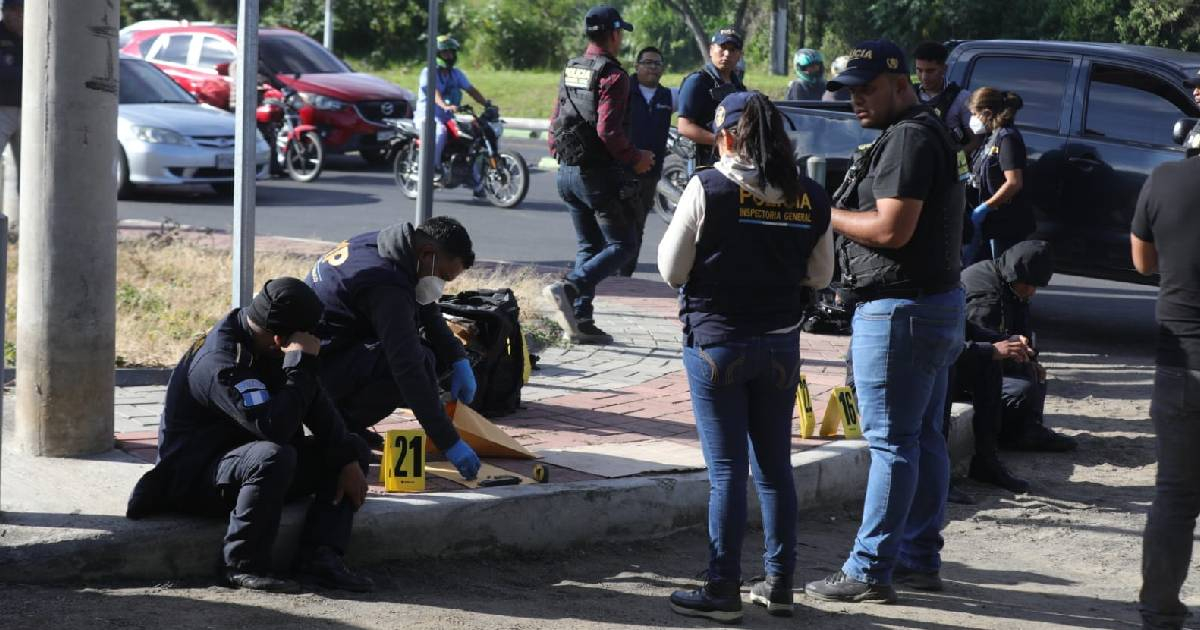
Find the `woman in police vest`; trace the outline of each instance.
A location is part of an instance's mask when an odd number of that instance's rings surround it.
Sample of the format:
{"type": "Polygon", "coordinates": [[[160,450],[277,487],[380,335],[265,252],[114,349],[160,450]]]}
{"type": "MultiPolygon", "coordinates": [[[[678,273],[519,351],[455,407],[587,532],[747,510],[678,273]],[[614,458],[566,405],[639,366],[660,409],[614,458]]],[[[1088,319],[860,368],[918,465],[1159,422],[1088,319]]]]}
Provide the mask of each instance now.
{"type": "Polygon", "coordinates": [[[764,523],[766,581],[753,587],[750,599],[777,615],[791,615],[797,504],[790,461],[793,406],[799,378],[799,326],[812,290],[828,286],[834,266],[829,199],[824,189],[798,171],[783,116],[761,92],[743,92],[726,97],[717,109],[714,124],[719,160],[713,168],[698,170],[686,187],[657,253],[662,278],[679,290],[685,342],[684,363],[690,384],[694,415],[710,478],[709,517],[710,557],[706,584],[696,591],[678,591],[671,596],[671,606],[677,613],[729,622],[741,618],[740,553],[745,530],[747,469],[752,465],[764,523]]]}
{"type": "Polygon", "coordinates": [[[1032,207],[1024,192],[1026,159],[1026,146],[1020,132],[1015,126],[1016,112],[1023,106],[1022,99],[1014,92],[1004,92],[988,87],[981,87],[972,94],[969,104],[972,115],[970,122],[971,130],[978,135],[986,134],[988,138],[973,160],[971,180],[978,193],[978,204],[970,216],[975,236],[964,254],[964,266],[981,260],[998,258],[1008,248],[1030,236],[1036,228],[1032,207]]]}

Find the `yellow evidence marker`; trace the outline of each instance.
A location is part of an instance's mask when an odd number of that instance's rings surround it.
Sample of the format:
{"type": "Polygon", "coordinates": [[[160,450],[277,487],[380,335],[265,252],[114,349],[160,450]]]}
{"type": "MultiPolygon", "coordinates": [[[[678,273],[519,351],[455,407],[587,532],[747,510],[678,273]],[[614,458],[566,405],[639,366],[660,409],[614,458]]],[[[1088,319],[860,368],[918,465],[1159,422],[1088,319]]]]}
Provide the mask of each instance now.
{"type": "Polygon", "coordinates": [[[424,491],[426,487],[426,470],[425,445],[427,437],[423,429],[408,429],[406,430],[388,430],[385,435],[384,451],[380,466],[381,480],[387,492],[417,492],[424,491]]]}
{"type": "Polygon", "coordinates": [[[863,438],[860,422],[860,418],[854,393],[850,387],[841,386],[835,388],[831,393],[820,428],[820,436],[825,437],[836,436],[839,425],[843,427],[843,434],[846,439],[863,438]]]}
{"type": "Polygon", "coordinates": [[[796,401],[800,412],[799,425],[799,431],[802,438],[810,438],[814,435],[816,427],[816,421],[810,392],[807,383],[806,377],[801,373],[796,395],[796,401]]]}

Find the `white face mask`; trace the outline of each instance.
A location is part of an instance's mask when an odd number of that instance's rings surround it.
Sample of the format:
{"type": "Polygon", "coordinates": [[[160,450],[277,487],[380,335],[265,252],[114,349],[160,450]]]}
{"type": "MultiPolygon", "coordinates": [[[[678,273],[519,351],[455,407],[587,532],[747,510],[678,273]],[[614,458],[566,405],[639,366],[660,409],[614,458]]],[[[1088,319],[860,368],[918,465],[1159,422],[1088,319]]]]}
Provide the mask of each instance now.
{"type": "Polygon", "coordinates": [[[436,302],[443,294],[446,281],[436,275],[436,254],[433,260],[432,270],[433,272],[430,276],[422,277],[419,279],[415,288],[415,298],[417,303],[421,305],[427,305],[436,302]]]}
{"type": "Polygon", "coordinates": [[[986,132],[987,128],[984,122],[976,115],[972,115],[969,121],[969,125],[970,129],[973,133],[978,135],[986,132]]]}

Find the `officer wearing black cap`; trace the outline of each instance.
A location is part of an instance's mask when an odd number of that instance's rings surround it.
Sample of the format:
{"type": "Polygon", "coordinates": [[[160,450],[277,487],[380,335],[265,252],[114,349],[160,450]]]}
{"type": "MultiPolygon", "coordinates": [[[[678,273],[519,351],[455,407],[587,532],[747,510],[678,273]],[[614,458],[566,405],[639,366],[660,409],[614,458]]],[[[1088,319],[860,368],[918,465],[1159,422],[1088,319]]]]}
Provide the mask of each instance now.
{"type": "Polygon", "coordinates": [[[268,281],[249,307],[234,309],[206,335],[198,338],[170,375],[160,429],[157,465],[140,480],[130,498],[126,516],[137,519],[162,511],[228,516],[229,524],[224,540],[223,575],[229,586],[275,592],[294,592],[299,588],[296,582],[271,575],[271,553],[286,500],[315,494],[302,531],[296,573],[301,580],[332,588],[363,592],[373,589],[372,581],[347,569],[341,557],[348,545],[354,515],[365,499],[370,452],[360,438],[350,433],[318,381],[319,340],[313,335],[322,312],[321,300],[301,280],[286,277],[268,281]]]}
{"type": "Polygon", "coordinates": [[[807,585],[806,592],[817,598],[849,602],[895,602],[894,578],[925,588],[940,589],[941,531],[949,478],[949,462],[941,426],[950,368],[964,345],[964,294],[959,284],[965,165],[946,126],[936,114],[918,102],[903,52],[891,41],[860,42],[852,49],[847,69],[827,84],[831,92],[848,86],[855,115],[863,127],[882,130],[880,137],[857,157],[833,199],[832,224],[840,239],[836,247],[843,283],[857,303],[852,325],[851,358],[863,433],[870,447],[871,464],[861,526],[849,558],[836,573],[807,585]]]}
{"type": "Polygon", "coordinates": [[[13,143],[13,156],[19,161],[20,110],[22,94],[22,48],[23,26],[23,0],[1,0],[3,4],[0,13],[0,154],[4,151],[7,144],[13,143]]]}
{"type": "Polygon", "coordinates": [[[711,165],[718,156],[714,152],[715,133],[712,125],[718,104],[728,95],[746,90],[737,67],[742,58],[743,38],[733,27],[726,27],[719,30],[712,36],[709,51],[709,61],[699,70],[685,77],[680,87],[677,129],[680,134],[696,143],[696,162],[698,166],[711,165]]]}
{"type": "Polygon", "coordinates": [[[630,78],[617,59],[625,31],[633,31],[633,26],[622,19],[618,11],[608,5],[590,8],[584,19],[589,44],[583,55],[569,60],[562,76],[549,132],[549,149],[561,165],[557,173],[558,192],[570,208],[579,246],[575,267],[564,279],[543,289],[555,305],[568,342],[590,344],[609,344],[614,339],[594,323],[592,303],[597,285],[637,255],[636,208],[639,185],[636,176],[652,170],[655,160],[653,151],[639,150],[630,138],[631,120],[628,113],[630,78]]]}

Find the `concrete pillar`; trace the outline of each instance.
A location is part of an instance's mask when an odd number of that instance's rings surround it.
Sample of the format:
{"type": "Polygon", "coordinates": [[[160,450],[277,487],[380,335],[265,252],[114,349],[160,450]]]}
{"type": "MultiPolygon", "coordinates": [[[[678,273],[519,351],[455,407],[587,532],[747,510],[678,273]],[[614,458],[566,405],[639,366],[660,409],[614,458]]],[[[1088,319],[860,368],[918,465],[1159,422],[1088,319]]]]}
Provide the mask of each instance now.
{"type": "Polygon", "coordinates": [[[773,0],[773,6],[771,26],[771,73],[780,76],[789,74],[788,37],[788,0],[773,0]]]}
{"type": "Polygon", "coordinates": [[[116,251],[116,185],[111,175],[116,154],[118,3],[111,1],[45,0],[25,5],[24,58],[22,121],[22,231],[19,253],[17,336],[16,444],[21,453],[43,456],[72,456],[109,450],[113,447],[116,251]]]}

